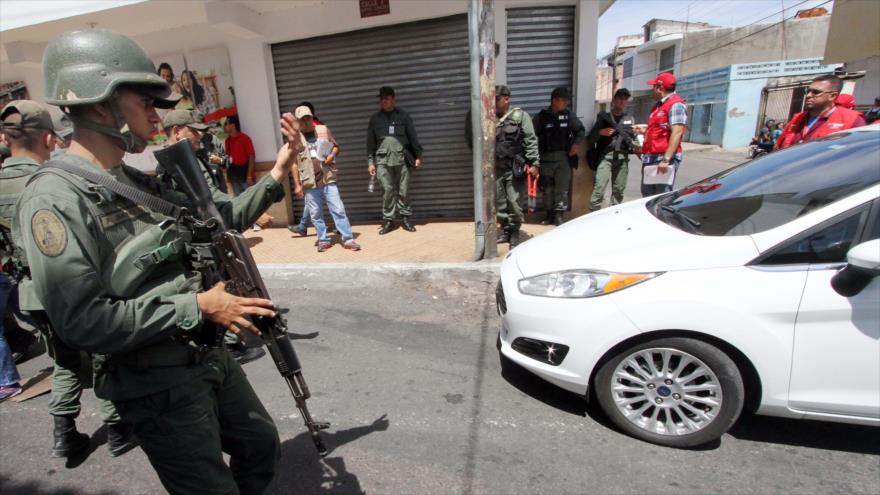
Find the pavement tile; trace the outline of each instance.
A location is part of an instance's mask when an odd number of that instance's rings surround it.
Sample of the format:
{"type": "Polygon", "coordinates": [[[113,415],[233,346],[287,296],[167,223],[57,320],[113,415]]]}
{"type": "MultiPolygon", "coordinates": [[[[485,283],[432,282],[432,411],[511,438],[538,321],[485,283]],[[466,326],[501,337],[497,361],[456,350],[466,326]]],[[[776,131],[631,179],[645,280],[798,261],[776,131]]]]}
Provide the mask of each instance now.
{"type": "MultiPolygon", "coordinates": [[[[250,230],[245,233],[257,263],[283,264],[288,263],[382,263],[405,262],[469,262],[474,250],[474,223],[466,221],[425,221],[416,224],[417,231],[412,233],[399,228],[385,235],[378,235],[380,224],[360,224],[353,226],[354,237],[362,248],[359,252],[343,249],[341,238],[336,235],[331,235],[333,246],[323,253],[317,253],[315,229],[310,227],[308,236],[302,237],[289,231],[285,226],[269,228],[256,232],[250,230]]],[[[546,226],[535,223],[523,225],[522,232],[528,236],[535,236],[551,230],[553,226],[546,226]]],[[[499,258],[508,252],[508,244],[498,245],[499,258]]]]}

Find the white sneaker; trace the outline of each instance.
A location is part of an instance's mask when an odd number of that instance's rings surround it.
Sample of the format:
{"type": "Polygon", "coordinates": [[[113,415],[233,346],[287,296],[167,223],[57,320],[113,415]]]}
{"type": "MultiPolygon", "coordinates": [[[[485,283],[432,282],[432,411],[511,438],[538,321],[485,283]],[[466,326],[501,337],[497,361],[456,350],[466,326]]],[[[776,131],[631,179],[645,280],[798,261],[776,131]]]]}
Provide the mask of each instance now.
{"type": "Polygon", "coordinates": [[[262,230],[262,229],[259,225],[255,224],[254,224],[252,228],[252,229],[254,232],[258,232],[262,230]]]}

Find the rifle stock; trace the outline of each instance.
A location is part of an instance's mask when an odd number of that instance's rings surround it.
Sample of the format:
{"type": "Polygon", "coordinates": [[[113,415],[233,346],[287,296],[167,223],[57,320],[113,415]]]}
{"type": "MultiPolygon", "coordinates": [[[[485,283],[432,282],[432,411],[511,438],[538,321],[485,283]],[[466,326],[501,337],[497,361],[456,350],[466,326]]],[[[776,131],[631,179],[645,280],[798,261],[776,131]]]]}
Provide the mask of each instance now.
{"type": "MultiPolygon", "coordinates": [[[[197,158],[188,141],[184,140],[154,153],[159,162],[173,177],[177,185],[190,199],[205,224],[211,228],[211,255],[219,267],[220,279],[225,282],[227,291],[241,297],[271,298],[243,235],[235,230],[228,230],[215,204],[197,158]]],[[[324,457],[328,452],[318,432],[329,427],[330,423],[314,421],[305,401],[312,396],[302,374],[300,361],[287,334],[287,327],[283,318],[276,314],[273,318],[256,317],[252,320],[261,333],[261,337],[280,374],[287,384],[319,454],[324,457]]]]}

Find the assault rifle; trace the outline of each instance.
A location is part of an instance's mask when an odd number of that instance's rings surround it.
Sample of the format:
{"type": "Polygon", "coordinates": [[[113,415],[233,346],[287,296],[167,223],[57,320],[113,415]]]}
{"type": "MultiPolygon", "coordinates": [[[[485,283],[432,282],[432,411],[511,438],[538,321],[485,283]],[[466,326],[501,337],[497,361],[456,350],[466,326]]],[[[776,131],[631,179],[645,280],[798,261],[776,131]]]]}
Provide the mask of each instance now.
{"type": "MultiPolygon", "coordinates": [[[[219,282],[225,282],[227,291],[237,296],[269,299],[271,298],[243,235],[226,227],[222,216],[214,203],[196,156],[186,139],[154,153],[159,162],[174,179],[177,185],[186,193],[196,210],[199,218],[192,220],[194,242],[191,246],[195,265],[201,268],[207,288],[219,282]]],[[[288,336],[286,323],[282,317],[276,313],[275,317],[253,317],[252,321],[260,331],[264,342],[279,372],[286,382],[293,396],[319,454],[324,457],[328,452],[318,432],[329,427],[330,423],[314,421],[305,402],[311,395],[303,376],[299,359],[288,336]]],[[[213,337],[215,343],[222,341],[222,328],[213,337]]]]}

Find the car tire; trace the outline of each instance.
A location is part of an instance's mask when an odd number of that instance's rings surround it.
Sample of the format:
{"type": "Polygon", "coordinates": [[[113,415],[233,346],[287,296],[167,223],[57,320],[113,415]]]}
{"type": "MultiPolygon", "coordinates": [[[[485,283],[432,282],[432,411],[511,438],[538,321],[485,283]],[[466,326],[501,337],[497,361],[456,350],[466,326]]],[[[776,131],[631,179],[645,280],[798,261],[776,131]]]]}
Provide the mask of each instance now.
{"type": "Polygon", "coordinates": [[[675,337],[654,340],[638,344],[618,352],[601,367],[595,377],[593,385],[600,406],[612,422],[627,434],[648,442],[676,448],[688,448],[705,444],[721,437],[737,420],[742,410],[744,401],[744,388],[742,376],[737,366],[723,351],[712,345],[696,339],[675,337]]]}

